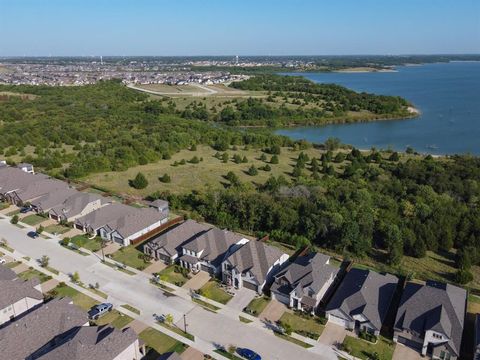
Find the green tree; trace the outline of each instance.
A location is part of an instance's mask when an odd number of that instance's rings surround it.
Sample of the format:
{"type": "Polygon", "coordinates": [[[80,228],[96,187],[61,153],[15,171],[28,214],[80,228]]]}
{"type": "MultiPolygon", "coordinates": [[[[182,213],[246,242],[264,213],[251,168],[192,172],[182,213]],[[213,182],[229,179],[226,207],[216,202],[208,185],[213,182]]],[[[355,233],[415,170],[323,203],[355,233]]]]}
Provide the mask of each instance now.
{"type": "Polygon", "coordinates": [[[171,178],[166,172],[165,174],[160,177],[159,176],[159,181],[163,183],[169,183],[171,182],[171,178]]]}
{"type": "Polygon", "coordinates": [[[271,158],[270,163],[273,164],[277,164],[279,163],[279,159],[277,155],[273,155],[271,158]]]}
{"type": "Polygon", "coordinates": [[[247,171],[247,174],[251,176],[254,176],[258,175],[258,171],[256,167],[253,165],[251,165],[247,171]]]}
{"type": "Polygon", "coordinates": [[[143,189],[147,187],[148,186],[148,182],[146,178],[143,174],[144,173],[139,172],[134,179],[130,180],[130,186],[136,189],[143,189]]]}

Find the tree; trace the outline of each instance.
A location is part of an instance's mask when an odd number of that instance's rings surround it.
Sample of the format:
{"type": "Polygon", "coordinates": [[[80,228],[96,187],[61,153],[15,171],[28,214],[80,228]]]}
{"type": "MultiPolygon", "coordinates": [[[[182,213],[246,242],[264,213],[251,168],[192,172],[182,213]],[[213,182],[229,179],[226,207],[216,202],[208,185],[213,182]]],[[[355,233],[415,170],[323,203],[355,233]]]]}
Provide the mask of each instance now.
{"type": "Polygon", "coordinates": [[[190,147],[190,151],[197,151],[197,146],[198,145],[194,144],[190,147]]]}
{"type": "Polygon", "coordinates": [[[273,164],[279,164],[279,159],[277,155],[273,155],[271,158],[270,163],[273,164]]]}
{"type": "Polygon", "coordinates": [[[242,161],[242,157],[238,154],[234,154],[233,159],[233,160],[236,164],[240,164],[242,161]]]}
{"type": "Polygon", "coordinates": [[[338,149],[341,143],[339,138],[334,137],[329,137],[325,142],[325,148],[328,150],[334,150],[338,149]]]}
{"type": "Polygon", "coordinates": [[[262,153],[259,159],[260,160],[265,162],[267,159],[267,158],[266,154],[262,152],[262,153]]]}
{"type": "Polygon", "coordinates": [[[41,225],[37,227],[36,232],[37,234],[41,234],[44,230],[44,227],[41,225]]]}
{"type": "Polygon", "coordinates": [[[455,281],[459,284],[464,285],[472,281],[473,280],[473,276],[471,272],[467,270],[459,269],[455,274],[455,281]]]}
{"type": "Polygon", "coordinates": [[[222,158],[223,163],[228,163],[229,157],[228,153],[224,152],[226,153],[223,153],[222,158]]]}
{"type": "Polygon", "coordinates": [[[265,164],[262,169],[267,172],[271,171],[271,169],[270,165],[266,164],[265,164]]]}
{"type": "Polygon", "coordinates": [[[80,277],[78,272],[76,271],[72,274],[71,275],[71,281],[74,283],[78,283],[80,281],[80,277]]]}
{"type": "Polygon", "coordinates": [[[200,161],[198,157],[196,156],[194,156],[189,162],[193,164],[198,164],[200,161]]]}
{"type": "Polygon", "coordinates": [[[252,164],[248,170],[247,169],[247,174],[251,176],[255,176],[258,175],[258,171],[257,168],[253,165],[252,164]]]}
{"type": "Polygon", "coordinates": [[[400,157],[399,159],[399,154],[397,152],[393,152],[389,158],[389,160],[395,162],[399,161],[400,157]]]}
{"type": "Polygon", "coordinates": [[[174,320],[174,319],[173,315],[169,313],[169,314],[166,315],[164,321],[167,325],[171,326],[173,324],[174,320]]]}
{"type": "Polygon", "coordinates": [[[169,183],[171,182],[171,178],[166,172],[165,174],[160,177],[159,176],[159,181],[163,183],[169,183]]]}
{"type": "Polygon", "coordinates": [[[130,186],[136,189],[143,189],[147,187],[148,186],[148,182],[146,178],[143,174],[144,173],[139,172],[133,180],[130,180],[130,186]]]}
{"type": "Polygon", "coordinates": [[[19,216],[16,214],[11,218],[10,223],[13,224],[17,224],[19,221],[19,216]]]}
{"type": "Polygon", "coordinates": [[[39,262],[40,266],[44,268],[48,267],[49,263],[49,259],[50,260],[48,256],[46,255],[44,255],[40,258],[39,262]]]}

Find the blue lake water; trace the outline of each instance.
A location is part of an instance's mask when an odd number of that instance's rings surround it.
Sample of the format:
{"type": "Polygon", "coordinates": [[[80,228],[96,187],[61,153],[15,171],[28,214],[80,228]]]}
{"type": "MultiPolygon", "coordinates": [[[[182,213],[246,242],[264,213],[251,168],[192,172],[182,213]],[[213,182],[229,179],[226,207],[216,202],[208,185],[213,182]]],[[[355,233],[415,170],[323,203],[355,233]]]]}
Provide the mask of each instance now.
{"type": "Polygon", "coordinates": [[[334,83],[348,87],[356,91],[363,91],[378,94],[403,96],[422,112],[416,119],[381,121],[364,123],[301,127],[277,130],[276,133],[296,139],[303,139],[319,143],[330,137],[338,137],[342,142],[364,149],[373,147],[385,149],[390,148],[402,151],[409,145],[421,153],[444,154],[458,154],[469,153],[480,155],[480,62],[455,62],[451,63],[428,64],[419,66],[406,66],[398,67],[398,72],[372,73],[322,73],[300,74],[312,80],[323,83],[334,83]]]}

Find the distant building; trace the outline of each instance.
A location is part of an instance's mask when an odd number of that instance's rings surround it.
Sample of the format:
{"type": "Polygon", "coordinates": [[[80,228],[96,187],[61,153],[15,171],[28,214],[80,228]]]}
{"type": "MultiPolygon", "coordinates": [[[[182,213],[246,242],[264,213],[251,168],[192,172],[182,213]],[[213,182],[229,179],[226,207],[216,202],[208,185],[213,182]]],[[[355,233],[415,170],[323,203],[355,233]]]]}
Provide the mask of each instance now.
{"type": "Polygon", "coordinates": [[[26,163],[21,163],[16,166],[16,167],[27,173],[34,174],[34,168],[32,164],[26,163]]]}

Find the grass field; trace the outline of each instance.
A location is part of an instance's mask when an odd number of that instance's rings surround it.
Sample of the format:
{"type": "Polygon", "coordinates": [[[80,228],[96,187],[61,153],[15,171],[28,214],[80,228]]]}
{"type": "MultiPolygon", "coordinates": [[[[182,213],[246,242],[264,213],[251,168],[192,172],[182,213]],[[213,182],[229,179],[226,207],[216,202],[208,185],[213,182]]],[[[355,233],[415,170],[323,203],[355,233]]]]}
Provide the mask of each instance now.
{"type": "Polygon", "coordinates": [[[175,269],[177,269],[181,268],[177,265],[171,265],[166,268],[159,273],[160,279],[167,282],[174,284],[178,286],[182,286],[184,284],[188,281],[188,278],[184,276],[181,272],[176,272],[175,269]]]}
{"type": "Polygon", "coordinates": [[[309,315],[302,316],[298,314],[287,312],[285,312],[280,319],[281,322],[289,324],[294,332],[306,336],[311,335],[312,338],[318,339],[323,331],[324,327],[319,321],[318,318],[312,317],[307,316],[309,315]]]}
{"type": "Polygon", "coordinates": [[[186,349],[186,345],[152,328],[147,328],[139,334],[139,338],[143,340],[147,345],[149,347],[155,350],[159,354],[163,354],[167,352],[174,352],[181,353],[186,349]]]}
{"type": "Polygon", "coordinates": [[[350,354],[358,358],[366,360],[370,359],[372,354],[376,352],[379,356],[379,359],[386,360],[391,360],[393,356],[395,345],[392,341],[380,336],[376,344],[370,343],[364,340],[357,338],[346,336],[343,344],[351,349],[350,354]]]}
{"type": "Polygon", "coordinates": [[[71,229],[67,227],[59,224],[54,224],[46,227],[45,226],[45,231],[52,234],[63,234],[69,231],[71,229]]]}
{"type": "Polygon", "coordinates": [[[89,297],[70,287],[66,285],[58,285],[53,291],[57,297],[68,297],[73,300],[74,304],[87,311],[91,309],[92,305],[93,306],[99,303],[92,298],[89,297]]]}
{"type": "MultiPolygon", "coordinates": [[[[187,193],[193,190],[201,190],[210,186],[214,188],[220,188],[229,183],[224,177],[229,171],[233,171],[242,182],[249,182],[253,184],[262,184],[272,175],[276,176],[283,175],[289,179],[296,160],[301,151],[293,151],[284,147],[279,157],[279,164],[269,164],[272,170],[268,172],[258,169],[258,176],[251,176],[246,173],[249,167],[253,165],[258,168],[264,166],[270,161],[271,155],[267,155],[267,163],[258,159],[262,153],[259,149],[244,150],[241,146],[236,150],[227,151],[230,157],[228,164],[212,156],[217,152],[208,146],[198,146],[196,151],[183,150],[176,154],[169,160],[162,160],[156,163],[137,166],[122,172],[109,172],[90,175],[82,180],[91,184],[95,184],[115,193],[146,196],[156,191],[169,191],[173,193],[187,193]],[[150,183],[145,189],[137,190],[129,186],[129,179],[133,179],[138,172],[142,172],[150,183]],[[232,158],[234,153],[247,158],[248,163],[235,164],[232,158]],[[171,183],[161,183],[158,178],[167,173],[171,178],[171,183]],[[195,156],[204,159],[199,164],[192,164],[187,161],[195,156]],[[172,166],[175,161],[180,162],[183,158],[187,163],[184,165],[172,166]]],[[[303,151],[311,157],[321,157],[322,151],[313,148],[303,151]]]]}
{"type": "Polygon", "coordinates": [[[223,304],[227,304],[228,302],[233,296],[229,294],[221,288],[217,282],[213,280],[211,280],[203,286],[200,290],[200,294],[205,297],[223,304]]]}
{"type": "Polygon", "coordinates": [[[18,274],[18,277],[24,280],[29,280],[33,278],[35,278],[39,279],[40,283],[42,283],[51,279],[52,277],[30,267],[28,270],[18,274]]]}
{"type": "Polygon", "coordinates": [[[74,244],[78,247],[82,247],[93,252],[95,252],[101,249],[101,242],[100,238],[97,237],[93,239],[88,239],[90,238],[86,235],[77,235],[70,239],[70,242],[74,244]]]}
{"type": "Polygon", "coordinates": [[[46,220],[47,219],[43,217],[36,214],[31,214],[20,220],[21,222],[31,226],[34,226],[46,220]]]}
{"type": "Polygon", "coordinates": [[[253,316],[257,316],[261,314],[261,313],[269,303],[270,299],[269,299],[265,297],[258,297],[254,299],[247,305],[245,311],[253,316]]]}
{"type": "Polygon", "coordinates": [[[112,259],[126,265],[137,269],[141,271],[147,267],[149,263],[144,261],[143,258],[139,258],[144,254],[138,249],[138,246],[129,245],[121,248],[112,255],[112,259]]]}

